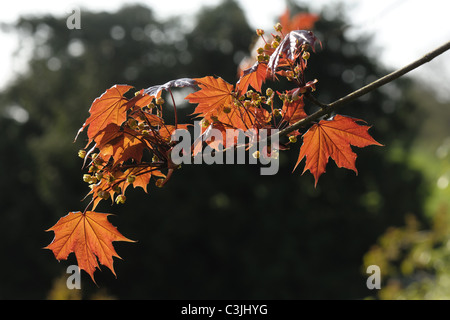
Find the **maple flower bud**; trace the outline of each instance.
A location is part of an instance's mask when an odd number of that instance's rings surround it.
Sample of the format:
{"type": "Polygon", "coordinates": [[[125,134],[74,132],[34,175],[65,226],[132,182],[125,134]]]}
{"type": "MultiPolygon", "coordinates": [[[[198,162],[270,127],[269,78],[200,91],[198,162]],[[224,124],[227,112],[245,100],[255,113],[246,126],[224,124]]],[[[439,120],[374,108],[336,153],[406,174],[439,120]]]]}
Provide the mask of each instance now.
{"type": "Polygon", "coordinates": [[[156,186],[160,188],[162,188],[164,183],[164,180],[166,179],[158,179],[157,181],[156,179],[155,186],[156,186]]]}
{"type": "Polygon", "coordinates": [[[277,117],[280,116],[281,116],[282,113],[280,109],[274,109],[273,111],[273,115],[277,117]]]}
{"type": "Polygon", "coordinates": [[[269,88],[267,88],[266,91],[266,96],[270,97],[271,96],[272,96],[274,92],[273,89],[269,88]]]}
{"type": "Polygon", "coordinates": [[[83,177],[83,181],[89,183],[92,177],[92,176],[88,174],[84,174],[83,177]]]}
{"type": "Polygon", "coordinates": [[[141,130],[145,129],[146,125],[146,123],[142,121],[143,122],[138,123],[138,128],[141,130]]]}
{"type": "Polygon", "coordinates": [[[295,136],[289,136],[289,141],[292,143],[296,143],[297,141],[297,137],[295,136]]]}
{"type": "Polygon", "coordinates": [[[133,184],[136,178],[136,176],[134,175],[131,175],[127,176],[127,182],[131,184],[133,184]]]}
{"type": "Polygon", "coordinates": [[[162,97],[160,97],[156,99],[156,103],[157,105],[161,105],[164,104],[165,101],[164,100],[162,97]]]}
{"type": "Polygon", "coordinates": [[[249,108],[251,106],[251,102],[247,100],[248,101],[245,101],[243,105],[244,105],[245,108],[249,108]]]}
{"type": "Polygon", "coordinates": [[[90,180],[87,182],[90,184],[96,184],[98,182],[98,178],[97,180],[96,176],[92,176],[90,180]]]}
{"type": "Polygon", "coordinates": [[[86,151],[84,150],[79,150],[78,153],[78,157],[79,157],[83,159],[84,159],[86,155],[86,151]]]}
{"type": "Polygon", "coordinates": [[[259,36],[265,35],[263,34],[265,33],[264,30],[260,29],[256,29],[256,34],[259,36]]]}
{"type": "Polygon", "coordinates": [[[110,193],[102,189],[100,189],[97,193],[98,197],[103,198],[101,199],[105,200],[109,199],[110,195],[110,193]]]}
{"type": "Polygon", "coordinates": [[[257,53],[260,55],[264,53],[264,48],[260,47],[257,49],[257,53]]]}
{"type": "Polygon", "coordinates": [[[279,46],[280,43],[278,41],[274,40],[273,40],[271,44],[271,47],[275,49],[279,46]]]}
{"type": "Polygon", "coordinates": [[[308,51],[304,51],[306,52],[303,52],[302,57],[304,60],[308,60],[310,57],[310,53],[308,51]]]}
{"type": "Polygon", "coordinates": [[[101,172],[97,172],[96,174],[96,178],[99,180],[101,180],[103,177],[103,173],[101,172]]]}
{"type": "Polygon", "coordinates": [[[129,118],[127,122],[128,126],[132,129],[135,129],[138,125],[138,123],[136,119],[131,118],[130,119],[129,118]]]}
{"type": "Polygon", "coordinates": [[[278,22],[274,27],[274,28],[277,32],[281,32],[282,31],[282,27],[281,23],[278,22]]]}
{"type": "Polygon", "coordinates": [[[122,204],[125,203],[126,200],[126,196],[124,195],[118,195],[116,198],[115,202],[118,204],[122,204]]]}
{"type": "Polygon", "coordinates": [[[210,123],[205,117],[203,120],[202,118],[201,125],[203,128],[207,128],[210,124],[210,123]]]}
{"type": "Polygon", "coordinates": [[[115,180],[115,178],[112,174],[108,174],[106,178],[107,182],[109,183],[113,183],[115,180]]]}

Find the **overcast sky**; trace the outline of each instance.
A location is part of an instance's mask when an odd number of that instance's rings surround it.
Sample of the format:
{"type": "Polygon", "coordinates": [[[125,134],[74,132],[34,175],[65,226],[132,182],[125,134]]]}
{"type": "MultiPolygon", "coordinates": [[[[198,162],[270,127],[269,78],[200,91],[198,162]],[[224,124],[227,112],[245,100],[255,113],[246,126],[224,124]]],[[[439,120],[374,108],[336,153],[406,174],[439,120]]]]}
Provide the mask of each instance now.
{"type": "MultiPolygon", "coordinates": [[[[302,0],[297,0],[298,3],[307,3],[312,6],[312,10],[318,12],[325,4],[342,2],[347,8],[350,23],[354,26],[351,30],[352,34],[370,33],[375,35],[374,42],[381,59],[389,67],[398,68],[420,57],[427,52],[450,40],[450,24],[449,20],[450,6],[450,1],[446,0],[330,0],[315,0],[307,2],[302,0]]],[[[5,1],[0,12],[0,22],[13,22],[21,15],[55,14],[61,16],[68,16],[73,8],[85,8],[96,11],[104,10],[115,11],[126,3],[136,2],[145,4],[153,8],[159,18],[164,18],[174,15],[181,15],[186,16],[194,14],[200,7],[218,4],[221,0],[144,0],[140,1],[106,0],[53,1],[49,0],[32,1],[28,0],[5,1]]],[[[246,13],[251,27],[268,29],[272,27],[275,20],[285,9],[283,0],[237,0],[246,13]],[[266,3],[271,5],[262,5],[266,3]]],[[[434,79],[443,86],[445,91],[450,93],[450,51],[418,70],[413,72],[412,76],[434,79]]],[[[3,45],[0,51],[0,88],[11,78],[11,58],[13,51],[17,46],[16,40],[12,37],[0,32],[0,40],[3,45]]]]}

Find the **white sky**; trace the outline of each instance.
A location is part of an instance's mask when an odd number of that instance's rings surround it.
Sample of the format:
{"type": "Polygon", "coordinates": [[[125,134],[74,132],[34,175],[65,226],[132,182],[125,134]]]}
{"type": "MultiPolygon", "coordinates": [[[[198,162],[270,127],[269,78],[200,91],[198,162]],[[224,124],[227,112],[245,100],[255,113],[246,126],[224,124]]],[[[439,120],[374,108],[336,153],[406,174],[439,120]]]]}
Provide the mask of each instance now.
{"type": "MultiPolygon", "coordinates": [[[[374,45],[382,60],[388,67],[398,68],[420,57],[424,54],[438,46],[450,40],[450,0],[354,0],[313,0],[309,1],[297,0],[298,3],[307,3],[312,6],[313,11],[321,9],[324,5],[334,3],[343,3],[348,9],[352,34],[371,33],[375,35],[374,45]]],[[[0,13],[0,22],[13,22],[21,15],[56,14],[60,16],[68,16],[73,8],[85,8],[96,11],[104,10],[115,11],[126,3],[136,2],[145,4],[152,8],[161,19],[173,15],[190,15],[198,11],[201,6],[218,4],[221,0],[147,0],[135,1],[113,0],[96,0],[60,1],[42,0],[38,1],[26,0],[3,1],[0,13]]],[[[267,29],[272,28],[276,17],[280,15],[285,9],[284,0],[237,0],[246,13],[251,27],[267,29]]],[[[441,86],[441,92],[450,94],[450,53],[449,51],[416,71],[413,71],[412,76],[436,81],[441,86]]],[[[17,46],[16,39],[0,31],[0,39],[2,46],[0,53],[0,87],[4,86],[12,76],[12,53],[17,46]]]]}

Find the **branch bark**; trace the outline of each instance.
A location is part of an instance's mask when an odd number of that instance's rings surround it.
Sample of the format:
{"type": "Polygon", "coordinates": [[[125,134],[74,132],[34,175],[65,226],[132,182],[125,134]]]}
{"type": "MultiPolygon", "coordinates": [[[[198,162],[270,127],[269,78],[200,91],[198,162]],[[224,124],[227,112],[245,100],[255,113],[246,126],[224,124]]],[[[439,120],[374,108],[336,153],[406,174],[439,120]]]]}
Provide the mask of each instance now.
{"type": "Polygon", "coordinates": [[[269,139],[271,139],[276,135],[280,136],[278,138],[285,136],[293,131],[305,126],[325,115],[330,113],[341,106],[362,96],[400,77],[426,63],[450,49],[450,41],[426,54],[421,58],[387,75],[374,81],[371,83],[337,100],[328,104],[319,103],[311,94],[309,97],[313,102],[321,107],[321,109],[301,120],[272,135],[269,139]]]}

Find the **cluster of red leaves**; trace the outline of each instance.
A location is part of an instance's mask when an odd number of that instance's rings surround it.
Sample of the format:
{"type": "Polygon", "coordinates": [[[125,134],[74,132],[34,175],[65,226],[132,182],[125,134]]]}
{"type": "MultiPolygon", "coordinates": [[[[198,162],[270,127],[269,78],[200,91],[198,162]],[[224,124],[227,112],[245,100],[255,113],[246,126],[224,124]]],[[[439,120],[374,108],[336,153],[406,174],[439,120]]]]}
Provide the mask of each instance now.
{"type": "MultiPolygon", "coordinates": [[[[58,260],[65,259],[71,252],[75,253],[80,268],[85,270],[94,281],[94,271],[99,267],[97,260],[111,269],[114,274],[113,257],[118,257],[112,245],[112,241],[131,241],[119,233],[107,220],[108,214],[93,212],[101,200],[109,200],[122,204],[126,199],[125,192],[129,186],[140,187],[147,193],[147,186],[153,178],[157,186],[162,187],[178,167],[172,162],[170,152],[177,143],[170,138],[175,129],[186,129],[189,124],[177,124],[175,101],[175,125],[167,124],[163,116],[164,102],[162,92],[167,91],[173,99],[171,89],[182,87],[190,87],[196,90],[185,97],[189,102],[197,105],[193,113],[197,118],[201,119],[202,133],[212,128],[224,132],[228,129],[246,130],[277,129],[285,128],[307,117],[304,107],[304,95],[314,91],[317,80],[305,81],[305,74],[310,54],[318,41],[311,31],[298,30],[298,26],[310,29],[318,18],[314,15],[302,14],[289,19],[289,11],[280,18],[286,28],[279,24],[274,27],[278,34],[271,34],[267,39],[263,30],[257,30],[263,45],[257,48],[254,64],[241,71],[238,81],[233,85],[218,77],[186,78],[175,80],[135,92],[134,96],[126,97],[132,87],[127,85],[114,85],[92,103],[89,116],[77,134],[87,130],[87,145],[79,154],[89,172],[82,177],[89,184],[91,201],[84,212],[72,212],[58,221],[50,230],[55,232],[55,239],[46,248],[51,249],[58,260]],[[292,88],[280,93],[269,88],[262,92],[262,84],[284,78],[292,83],[292,88]]],[[[379,144],[369,135],[367,126],[358,124],[359,120],[337,115],[335,117],[312,124],[306,132],[294,131],[289,134],[289,141],[280,145],[280,149],[287,148],[301,136],[303,142],[295,169],[306,156],[305,171],[309,170],[314,176],[316,185],[331,156],[338,166],[356,171],[355,163],[356,157],[350,146],[362,147],[379,144]]],[[[220,144],[227,148],[236,147],[237,141],[209,141],[210,146],[218,150],[220,144]]],[[[198,152],[198,146],[192,145],[192,157],[198,152]]]]}

